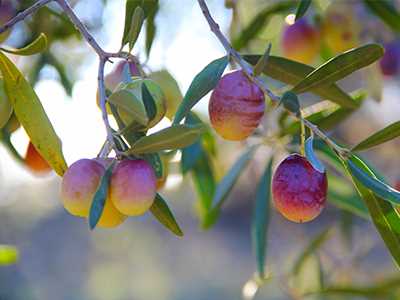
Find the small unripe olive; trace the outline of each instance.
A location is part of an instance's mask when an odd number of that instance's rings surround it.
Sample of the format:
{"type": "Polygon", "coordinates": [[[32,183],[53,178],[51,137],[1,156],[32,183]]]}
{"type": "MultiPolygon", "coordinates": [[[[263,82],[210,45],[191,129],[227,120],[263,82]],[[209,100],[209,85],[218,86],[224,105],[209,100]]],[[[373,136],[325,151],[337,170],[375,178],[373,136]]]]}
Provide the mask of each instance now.
{"type": "Polygon", "coordinates": [[[307,64],[312,63],[318,54],[320,49],[320,39],[319,32],[313,27],[304,19],[300,19],[293,24],[286,27],[283,32],[281,44],[282,44],[282,49],[285,56],[290,59],[307,64]]]}
{"type": "Polygon", "coordinates": [[[118,210],[122,213],[129,216],[136,216],[144,214],[152,205],[156,194],[156,177],[153,169],[149,163],[142,159],[134,160],[127,159],[120,162],[114,169],[111,180],[110,195],[110,199],[118,210]]]}
{"type": "Polygon", "coordinates": [[[384,46],[385,50],[383,57],[381,58],[379,62],[380,68],[383,74],[387,76],[393,76],[397,74],[399,70],[400,66],[400,43],[397,41],[393,41],[389,43],[388,43],[384,46]]]}
{"type": "Polygon", "coordinates": [[[88,217],[92,201],[99,184],[101,178],[105,170],[101,164],[93,160],[87,159],[80,159],[72,164],[65,173],[62,180],[61,197],[66,210],[73,215],[83,217],[88,217]]]}
{"type": "Polygon", "coordinates": [[[25,163],[28,168],[34,173],[39,174],[44,174],[48,173],[52,171],[52,169],[48,163],[47,162],[38,152],[34,146],[30,141],[25,155],[25,163]]]}
{"type": "MultiPolygon", "coordinates": [[[[107,166],[108,162],[106,160],[102,161],[99,159],[94,160],[86,159],[81,159],[72,164],[65,173],[62,181],[61,196],[65,209],[73,215],[88,218],[93,199],[105,170],[103,164],[107,166]]],[[[108,228],[115,227],[122,223],[127,217],[117,210],[111,201],[108,194],[102,214],[96,226],[108,228]]]]}
{"type": "Polygon", "coordinates": [[[333,5],[329,6],[322,21],[321,28],[322,37],[324,42],[333,53],[333,54],[337,54],[356,47],[359,42],[359,26],[354,18],[352,14],[351,7],[344,2],[343,4],[333,5]]]}

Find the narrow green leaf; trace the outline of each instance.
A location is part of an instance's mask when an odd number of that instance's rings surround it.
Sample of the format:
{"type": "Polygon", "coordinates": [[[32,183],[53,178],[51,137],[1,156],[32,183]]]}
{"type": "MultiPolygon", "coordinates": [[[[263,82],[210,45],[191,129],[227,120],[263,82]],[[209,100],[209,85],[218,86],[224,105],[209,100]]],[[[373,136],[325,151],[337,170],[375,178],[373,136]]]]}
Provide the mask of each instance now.
{"type": "Polygon", "coordinates": [[[396,205],[400,205],[400,192],[394,189],[388,185],[381,181],[375,177],[368,174],[361,169],[357,167],[357,165],[350,160],[347,163],[350,171],[353,176],[363,185],[370,190],[380,197],[389,201],[396,205]]]}
{"type": "Polygon", "coordinates": [[[158,84],[165,95],[166,107],[166,115],[168,119],[172,120],[175,114],[177,109],[183,98],[183,96],[178,84],[174,77],[166,70],[161,70],[149,74],[149,78],[153,80],[158,84]]]}
{"type": "Polygon", "coordinates": [[[0,76],[0,128],[2,128],[6,125],[10,118],[12,114],[13,110],[13,108],[6,94],[3,78],[0,76]]]}
{"type": "Polygon", "coordinates": [[[270,55],[271,49],[272,44],[270,42],[265,52],[261,57],[254,67],[253,70],[254,77],[255,76],[259,76],[263,71],[266,67],[270,55]]]}
{"type": "Polygon", "coordinates": [[[232,189],[237,181],[241,173],[251,160],[258,146],[253,146],[243,154],[239,158],[219,183],[214,194],[212,202],[212,208],[209,213],[205,220],[204,227],[208,228],[214,224],[218,218],[219,212],[229,193],[232,189]]]}
{"type": "Polygon", "coordinates": [[[159,5],[158,0],[155,6],[149,11],[146,23],[146,32],[145,45],[146,53],[147,57],[149,57],[152,45],[155,37],[156,31],[155,18],[157,13],[159,9],[159,5]]]}
{"type": "Polygon", "coordinates": [[[303,17],[305,13],[306,13],[312,2],[312,0],[300,0],[300,1],[297,7],[295,21],[296,21],[302,17],[303,17]]]}
{"type": "Polygon", "coordinates": [[[32,42],[26,46],[22,48],[18,49],[8,48],[0,48],[0,50],[16,55],[24,56],[28,56],[36,54],[44,51],[47,49],[48,43],[46,35],[43,33],[41,33],[38,38],[37,38],[32,42]]]}
{"type": "Polygon", "coordinates": [[[174,120],[174,124],[178,124],[189,112],[194,105],[199,101],[216,86],[222,75],[228,63],[228,57],[226,56],[219,59],[213,61],[208,65],[199,73],[195,77],[192,82],[181,103],[176,112],[174,120]]]}
{"type": "Polygon", "coordinates": [[[63,156],[61,142],[45,112],[38,97],[32,87],[26,80],[23,75],[11,61],[0,50],[0,70],[3,75],[5,86],[5,90],[8,98],[14,109],[15,114],[21,124],[24,128],[33,144],[41,155],[55,171],[58,175],[62,176],[67,169],[67,165],[63,156]]]}
{"type": "Polygon", "coordinates": [[[89,217],[89,226],[92,231],[95,228],[102,215],[105,204],[108,194],[110,181],[111,181],[112,172],[115,164],[114,160],[107,168],[105,172],[100,181],[99,185],[93,198],[90,210],[89,217]]]}
{"type": "Polygon", "coordinates": [[[366,219],[370,219],[370,216],[367,208],[363,201],[353,187],[352,183],[341,176],[336,176],[339,174],[347,175],[347,173],[343,166],[342,161],[338,157],[336,153],[320,140],[314,140],[314,149],[316,149],[321,157],[332,167],[335,172],[327,172],[328,180],[328,201],[339,208],[366,219]]]}
{"type": "Polygon", "coordinates": [[[147,116],[150,121],[154,119],[157,113],[156,103],[155,102],[153,97],[147,87],[146,84],[142,84],[141,86],[142,90],[142,98],[146,111],[147,116]]]}
{"type": "Polygon", "coordinates": [[[325,171],[325,167],[321,161],[319,160],[314,151],[314,147],[313,142],[314,140],[312,136],[311,136],[306,140],[305,145],[305,154],[307,158],[307,159],[312,165],[314,169],[321,173],[324,173],[325,171]]]}
{"type": "Polygon", "coordinates": [[[184,235],[173,214],[169,208],[166,202],[161,195],[157,193],[154,201],[151,207],[150,206],[150,211],[157,220],[168,229],[173,233],[178,236],[181,237],[184,235]]]}
{"type": "Polygon", "coordinates": [[[163,164],[160,154],[156,153],[148,153],[141,156],[141,157],[148,162],[152,166],[157,178],[163,178],[165,170],[164,171],[163,164]]]}
{"type": "Polygon", "coordinates": [[[143,25],[145,16],[144,14],[144,10],[139,6],[137,7],[136,7],[133,15],[131,24],[129,32],[127,38],[129,42],[129,53],[132,50],[138,38],[143,25]]]}
{"type": "MultiPolygon", "coordinates": [[[[264,74],[272,78],[287,84],[294,86],[300,82],[316,69],[315,68],[304,64],[281,57],[271,55],[269,58],[268,63],[263,71],[264,74]]],[[[358,104],[351,96],[347,94],[336,85],[332,84],[322,87],[315,87],[309,91],[319,96],[323,99],[327,99],[344,107],[351,108],[357,108],[358,104]]],[[[244,59],[254,66],[259,60],[261,56],[259,55],[243,55],[244,59]]]]}
{"type": "MultiPolygon", "coordinates": [[[[400,217],[393,206],[388,202],[376,195],[370,190],[364,187],[364,185],[355,177],[350,172],[348,162],[341,161],[351,177],[358,192],[365,202],[367,206],[372,219],[377,229],[398,267],[400,266],[400,217]]],[[[360,158],[353,155],[351,161],[370,176],[376,178],[376,175],[360,158]]]]}
{"type": "MultiPolygon", "coordinates": [[[[329,202],[340,209],[341,209],[352,214],[368,220],[370,219],[368,209],[358,194],[354,189],[351,184],[351,183],[337,176],[336,174],[334,175],[328,173],[328,194],[327,198],[329,202]]],[[[337,171],[341,173],[344,171],[342,169],[337,171]]]]}
{"type": "MultiPolygon", "coordinates": [[[[193,168],[196,164],[198,160],[202,157],[202,153],[206,150],[203,149],[202,141],[200,140],[191,145],[183,149],[182,148],[181,169],[183,174],[184,174],[193,168]]],[[[201,125],[205,126],[201,120],[192,112],[190,112],[186,118],[185,120],[185,124],[188,125],[201,125]]],[[[205,138],[203,134],[202,139],[205,138]]]]}
{"type": "Polygon", "coordinates": [[[124,31],[121,44],[122,47],[128,43],[129,43],[129,38],[128,38],[131,27],[133,16],[136,9],[136,8],[140,6],[143,9],[144,13],[146,19],[151,12],[158,4],[158,0],[126,0],[125,15],[124,27],[124,31]]]}
{"type": "Polygon", "coordinates": [[[400,121],[391,124],[384,128],[385,129],[380,130],[361,142],[354,147],[353,147],[352,151],[361,151],[381,144],[400,136],[400,121]]]}
{"type": "Polygon", "coordinates": [[[296,1],[282,1],[275,4],[268,6],[256,15],[252,20],[240,33],[238,37],[234,38],[232,44],[235,49],[239,50],[245,48],[249,43],[253,39],[265,28],[270,18],[275,15],[285,13],[295,6],[296,1]]]}
{"type": "Polygon", "coordinates": [[[17,248],[13,246],[5,245],[0,245],[0,266],[6,266],[14,264],[18,261],[19,257],[19,252],[17,248]]]}
{"type": "Polygon", "coordinates": [[[119,109],[121,109],[133,117],[134,121],[144,126],[148,124],[149,120],[148,120],[145,107],[142,102],[138,99],[136,97],[133,93],[126,89],[122,89],[117,91],[113,93],[108,97],[107,101],[115,105],[119,109]]]}
{"type": "Polygon", "coordinates": [[[299,256],[295,262],[292,271],[293,275],[297,275],[306,259],[321,247],[325,241],[327,241],[330,237],[332,233],[332,228],[327,228],[321,232],[313,239],[310,242],[307,246],[299,256]]]}
{"type": "Polygon", "coordinates": [[[182,173],[184,174],[194,168],[200,158],[202,157],[203,149],[200,142],[195,142],[195,143],[187,147],[182,150],[181,167],[182,173]]]}
{"type": "Polygon", "coordinates": [[[257,187],[256,196],[256,200],[253,215],[251,233],[252,231],[252,242],[257,261],[258,273],[261,278],[265,278],[265,259],[266,255],[267,233],[270,216],[270,208],[271,188],[272,166],[273,159],[271,158],[264,173],[260,179],[257,187]]]}
{"type": "Polygon", "coordinates": [[[377,1],[375,0],[364,0],[364,4],[377,16],[386,24],[393,30],[396,32],[400,32],[400,15],[396,9],[397,8],[388,1],[384,0],[377,1]]]}
{"type": "Polygon", "coordinates": [[[197,161],[195,165],[191,170],[192,178],[200,200],[196,204],[197,210],[200,216],[202,226],[204,229],[205,220],[209,212],[212,205],[212,201],[214,193],[216,188],[216,183],[212,163],[209,156],[207,152],[202,152],[200,157],[197,161]]]}
{"type": "Polygon", "coordinates": [[[300,106],[298,98],[296,94],[290,91],[288,91],[284,93],[281,98],[281,102],[282,102],[284,107],[291,112],[297,114],[300,112],[300,106]]]}
{"type": "Polygon", "coordinates": [[[55,68],[60,78],[60,81],[62,85],[68,96],[72,96],[72,92],[73,84],[71,80],[68,75],[68,73],[66,69],[66,66],[59,61],[56,57],[49,52],[48,52],[44,54],[46,62],[55,68]]]}
{"type": "Polygon", "coordinates": [[[319,87],[323,87],[331,84],[347,76],[352,73],[373,63],[383,56],[384,50],[379,44],[368,44],[363,46],[353,49],[347,51],[334,57],[316,69],[300,82],[296,84],[292,90],[297,93],[303,93],[319,87]]]}
{"type": "Polygon", "coordinates": [[[397,299],[395,298],[390,298],[390,296],[393,296],[395,292],[399,290],[400,282],[400,277],[395,277],[393,278],[387,279],[377,284],[361,285],[334,285],[328,286],[322,290],[311,293],[309,295],[315,294],[326,295],[334,295],[351,296],[364,297],[372,299],[397,299]]]}
{"type": "Polygon", "coordinates": [[[155,133],[144,137],[138,140],[132,147],[127,154],[134,154],[151,153],[158,152],[164,150],[170,150],[183,148],[188,146],[192,144],[198,140],[201,135],[203,131],[204,127],[200,125],[173,125],[173,126],[166,128],[155,133]]]}

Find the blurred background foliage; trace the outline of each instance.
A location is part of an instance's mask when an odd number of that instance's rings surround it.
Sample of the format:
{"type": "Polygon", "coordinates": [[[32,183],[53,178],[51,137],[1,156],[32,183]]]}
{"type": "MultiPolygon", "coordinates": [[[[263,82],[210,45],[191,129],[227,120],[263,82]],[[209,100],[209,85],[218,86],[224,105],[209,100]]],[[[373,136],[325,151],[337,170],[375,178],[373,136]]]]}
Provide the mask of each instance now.
{"type": "MultiPolygon", "coordinates": [[[[0,254],[0,299],[10,300],[19,299],[108,299],[175,299],[251,299],[257,289],[252,277],[257,264],[251,249],[250,228],[256,189],[254,179],[261,175],[271,150],[266,147],[259,151],[233,190],[216,225],[209,231],[200,230],[195,214],[199,213],[196,189],[213,188],[212,180],[205,185],[195,174],[180,175],[179,157],[170,162],[170,175],[163,191],[186,235],[182,240],[171,235],[148,215],[130,220],[116,230],[96,230],[90,233],[86,223],[67,214],[59,203],[59,180],[54,174],[36,177],[3,147],[1,151],[0,234],[0,254]]],[[[272,210],[268,236],[267,271],[272,276],[259,290],[254,299],[400,299],[398,271],[368,217],[363,206],[356,210],[345,206],[352,198],[358,206],[360,202],[349,182],[331,173],[329,184],[335,187],[329,196],[331,204],[316,221],[301,225],[288,222],[272,210]],[[324,290],[323,295],[312,292],[324,290]]],[[[44,32],[49,40],[49,51],[25,58],[14,58],[39,93],[46,109],[63,141],[68,163],[85,156],[93,157],[102,142],[100,112],[96,107],[96,58],[73,26],[56,5],[51,4],[15,27],[4,45],[20,48],[44,32]]],[[[223,51],[210,32],[195,1],[161,0],[155,23],[157,29],[153,48],[147,58],[143,36],[135,51],[148,73],[166,68],[175,78],[182,91],[186,91],[194,75],[211,60],[223,56],[223,51]]],[[[282,33],[295,13],[297,1],[233,0],[209,0],[210,8],[224,31],[229,33],[235,47],[243,53],[262,54],[268,42],[272,43],[272,55],[283,55],[282,33]]],[[[400,90],[398,75],[384,76],[376,64],[343,80],[340,85],[346,92],[367,91],[367,96],[360,109],[352,113],[333,130],[326,125],[329,134],[346,144],[355,144],[377,130],[398,119],[400,90]]],[[[370,11],[362,0],[337,1],[315,0],[306,15],[309,22],[321,28],[329,8],[344,11],[358,35],[354,46],[373,41],[384,45],[397,40],[395,25],[387,24],[370,11]]],[[[101,1],[77,0],[72,2],[74,9],[102,45],[114,49],[118,48],[123,27],[124,0],[101,1]]],[[[363,154],[393,184],[400,178],[398,153],[399,141],[395,140],[367,151],[363,154]]],[[[201,158],[208,159],[216,181],[220,179],[241,153],[245,145],[217,139],[216,154],[201,158]]],[[[280,109],[268,113],[263,125],[281,134],[278,124],[287,127],[291,122],[280,109]]],[[[28,140],[20,127],[11,137],[18,155],[23,156],[28,140]]],[[[310,64],[317,66],[331,57],[335,51],[328,46],[323,48],[310,64]]],[[[301,95],[303,106],[310,114],[318,109],[315,95],[301,95]]],[[[202,120],[207,120],[207,104],[205,100],[195,108],[202,120]]],[[[22,10],[36,1],[14,1],[17,10],[22,10]]],[[[276,162],[288,154],[277,144],[276,162]]],[[[286,87],[275,81],[272,87],[279,92],[286,87]]],[[[210,143],[201,145],[210,151],[210,143]]],[[[399,6],[394,0],[390,5],[399,6]]]]}

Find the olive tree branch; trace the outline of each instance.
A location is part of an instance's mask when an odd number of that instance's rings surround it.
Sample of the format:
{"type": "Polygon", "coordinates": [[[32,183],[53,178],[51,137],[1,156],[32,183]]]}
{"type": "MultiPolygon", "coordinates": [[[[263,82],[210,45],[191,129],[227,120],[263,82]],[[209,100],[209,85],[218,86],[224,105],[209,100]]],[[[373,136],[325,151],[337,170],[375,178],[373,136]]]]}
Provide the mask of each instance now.
{"type": "MultiPolygon", "coordinates": [[[[100,106],[102,113],[102,118],[106,128],[107,136],[107,140],[106,144],[114,150],[118,156],[121,154],[115,145],[112,130],[108,118],[106,107],[107,95],[104,80],[104,69],[106,62],[110,61],[110,58],[120,58],[134,63],[142,76],[146,76],[138,59],[133,55],[129,53],[121,51],[114,53],[104,51],[93,36],[75,13],[67,0],[39,0],[32,5],[32,6],[21,12],[0,28],[0,33],[4,32],[12,27],[17,23],[23,20],[30,15],[36,12],[40,8],[52,2],[57,2],[67,16],[82,35],[87,42],[93,49],[99,57],[98,80],[98,85],[100,102],[100,106]]],[[[100,154],[106,156],[110,150],[104,151],[102,149],[100,154]]]]}
{"type": "MultiPolygon", "coordinates": [[[[233,48],[228,40],[221,31],[219,26],[213,18],[209,10],[205,0],[198,0],[198,3],[201,9],[204,16],[208,23],[211,30],[215,35],[225,49],[228,55],[232,57],[235,62],[240,66],[247,77],[252,81],[274,102],[279,103],[280,101],[280,97],[274,94],[268,87],[263,80],[261,80],[258,76],[254,76],[253,70],[251,66],[245,61],[237,51],[233,48]]],[[[344,157],[348,155],[349,150],[339,146],[314,124],[298,115],[289,112],[293,115],[299,119],[301,119],[308,128],[317,135],[324,141],[340,155],[344,157]]]]}
{"type": "Polygon", "coordinates": [[[12,27],[17,23],[23,20],[27,17],[35,12],[42,7],[55,0],[39,0],[31,6],[23,11],[19,13],[0,28],[0,34],[6,31],[12,27]]]}

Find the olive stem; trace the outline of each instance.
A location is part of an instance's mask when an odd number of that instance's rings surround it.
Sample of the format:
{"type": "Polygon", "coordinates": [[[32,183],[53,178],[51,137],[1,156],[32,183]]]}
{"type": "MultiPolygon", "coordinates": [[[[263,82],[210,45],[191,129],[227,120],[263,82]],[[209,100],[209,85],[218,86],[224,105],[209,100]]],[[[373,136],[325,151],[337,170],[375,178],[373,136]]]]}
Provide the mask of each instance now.
{"type": "MultiPolygon", "coordinates": [[[[257,76],[254,76],[253,69],[241,56],[237,51],[233,48],[228,40],[221,31],[219,26],[216,22],[211,15],[205,0],[198,0],[198,3],[201,9],[203,14],[209,25],[210,29],[215,35],[225,49],[228,55],[233,58],[236,62],[242,69],[246,76],[252,81],[274,102],[279,103],[280,101],[280,97],[276,95],[270,90],[262,79],[257,76]]],[[[318,127],[318,126],[307,120],[291,112],[289,112],[293,115],[304,122],[305,127],[306,126],[328,144],[328,146],[335,150],[340,156],[345,157],[349,155],[349,150],[339,146],[333,141],[322,131],[318,127]]]]}
{"type": "Polygon", "coordinates": [[[17,23],[23,20],[27,17],[35,12],[42,7],[55,0],[39,0],[31,6],[18,14],[6,23],[1,27],[0,28],[0,34],[6,31],[12,27],[17,23]]]}
{"type": "Polygon", "coordinates": [[[305,156],[305,140],[306,136],[304,120],[303,115],[303,114],[300,110],[300,118],[301,116],[300,123],[300,130],[301,128],[300,137],[300,154],[303,156],[305,156]]]}
{"type": "MultiPolygon", "coordinates": [[[[59,5],[70,20],[82,35],[87,42],[93,49],[99,57],[98,83],[100,102],[100,106],[102,113],[102,118],[106,128],[108,145],[115,151],[117,155],[121,154],[116,146],[112,134],[112,130],[108,118],[106,107],[107,98],[104,80],[104,69],[106,62],[110,61],[110,58],[121,58],[134,63],[139,71],[141,76],[145,78],[145,73],[137,57],[129,53],[120,50],[119,52],[113,53],[104,51],[86,27],[75,13],[67,0],[39,0],[31,6],[18,14],[4,25],[5,26],[0,27],[0,33],[4,32],[12,27],[17,23],[23,20],[30,15],[36,12],[40,8],[54,1],[59,5]]],[[[108,155],[107,151],[99,151],[104,155],[108,155]]]]}

